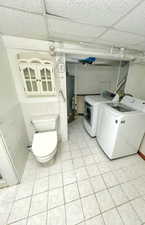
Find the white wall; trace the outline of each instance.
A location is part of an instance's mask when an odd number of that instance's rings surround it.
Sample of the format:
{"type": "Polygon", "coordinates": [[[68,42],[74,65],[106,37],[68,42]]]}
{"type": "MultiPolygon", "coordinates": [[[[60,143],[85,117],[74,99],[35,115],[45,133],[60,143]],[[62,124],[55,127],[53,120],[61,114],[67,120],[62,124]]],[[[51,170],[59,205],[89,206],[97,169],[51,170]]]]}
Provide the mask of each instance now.
{"type": "Polygon", "coordinates": [[[68,71],[71,75],[75,75],[76,76],[75,83],[76,94],[94,94],[102,92],[103,90],[107,90],[114,91],[116,84],[119,66],[118,68],[118,65],[110,66],[106,66],[86,65],[70,63],[67,63],[68,67],[68,71]]]}
{"type": "Polygon", "coordinates": [[[16,174],[19,180],[21,177],[27,157],[27,153],[26,147],[28,143],[23,117],[20,105],[18,101],[18,100],[12,76],[10,69],[8,58],[4,44],[2,38],[0,38],[0,104],[1,102],[0,111],[0,130],[4,138],[8,148],[8,151],[11,157],[13,165],[14,165],[16,174]]]}
{"type": "Polygon", "coordinates": [[[138,98],[145,100],[145,65],[141,64],[130,63],[129,69],[128,76],[126,84],[125,91],[127,93],[129,93],[138,98]]]}
{"type": "Polygon", "coordinates": [[[67,141],[67,112],[66,101],[64,102],[62,98],[59,94],[59,89],[63,90],[64,95],[66,99],[66,84],[65,61],[65,56],[62,54],[58,54],[52,57],[49,53],[49,46],[46,41],[32,40],[34,39],[18,38],[5,36],[4,39],[7,50],[8,55],[10,64],[15,85],[17,93],[23,112],[26,127],[30,145],[32,144],[33,130],[31,125],[31,121],[34,115],[53,114],[58,114],[60,118],[59,121],[59,136],[62,141],[67,141]],[[22,57],[32,57],[44,59],[48,59],[54,62],[55,66],[55,79],[56,83],[57,95],[56,96],[36,97],[29,97],[25,95],[24,90],[23,84],[20,73],[18,68],[18,64],[17,57],[18,53],[22,57]],[[60,71],[59,67],[60,63],[64,65],[64,71],[60,71]]]}
{"type": "MultiPolygon", "coordinates": [[[[145,65],[141,64],[130,63],[129,69],[128,76],[125,89],[125,92],[128,93],[132,94],[135,97],[139,98],[143,100],[145,100],[145,65]]],[[[140,147],[140,151],[145,155],[145,136],[143,140],[143,141],[140,147]]]]}

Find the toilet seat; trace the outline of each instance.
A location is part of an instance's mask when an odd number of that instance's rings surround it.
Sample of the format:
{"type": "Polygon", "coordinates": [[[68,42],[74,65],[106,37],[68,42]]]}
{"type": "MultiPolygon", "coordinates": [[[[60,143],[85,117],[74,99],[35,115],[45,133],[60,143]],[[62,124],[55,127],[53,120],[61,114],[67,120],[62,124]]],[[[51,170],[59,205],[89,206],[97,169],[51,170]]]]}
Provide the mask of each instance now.
{"type": "Polygon", "coordinates": [[[35,133],[33,138],[32,151],[36,157],[42,158],[50,155],[53,154],[53,153],[56,149],[57,143],[57,132],[55,131],[48,131],[50,132],[45,132],[35,133]]]}

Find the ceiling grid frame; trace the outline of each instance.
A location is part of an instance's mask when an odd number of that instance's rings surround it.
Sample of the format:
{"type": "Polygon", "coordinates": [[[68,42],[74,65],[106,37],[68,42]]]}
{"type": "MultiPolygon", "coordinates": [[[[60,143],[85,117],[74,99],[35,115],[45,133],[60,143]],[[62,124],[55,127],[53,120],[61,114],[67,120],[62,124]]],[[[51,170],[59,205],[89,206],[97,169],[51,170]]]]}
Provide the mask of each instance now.
{"type": "MultiPolygon", "coordinates": [[[[134,43],[127,44],[123,46],[122,44],[120,45],[117,43],[106,40],[105,39],[104,44],[112,46],[113,45],[120,47],[130,48],[137,49],[136,45],[140,46],[138,50],[145,50],[145,48],[144,39],[139,38],[140,36],[144,37],[143,35],[137,34],[133,32],[121,30],[122,29],[117,29],[116,26],[121,21],[128,16],[138,7],[142,4],[145,0],[137,0],[131,1],[128,0],[129,4],[134,1],[134,5],[122,16],[109,26],[104,24],[105,25],[99,25],[91,24],[84,22],[78,21],[73,18],[71,18],[55,14],[57,15],[52,15],[47,8],[47,4],[48,0],[32,0],[33,4],[37,2],[41,3],[40,12],[38,12],[37,7],[38,6],[34,7],[36,9],[29,9],[32,7],[28,7],[29,0],[16,0],[14,1],[15,5],[7,5],[5,1],[10,2],[10,0],[0,0],[0,8],[6,9],[9,10],[13,10],[13,12],[25,13],[34,16],[39,16],[43,17],[44,21],[45,30],[46,34],[42,35],[35,36],[36,30],[32,36],[28,33],[22,35],[22,37],[28,37],[37,39],[39,38],[43,40],[53,40],[53,38],[59,40],[59,33],[60,35],[60,40],[62,41],[81,42],[85,41],[84,42],[92,44],[103,43],[102,37],[106,35],[108,31],[113,31],[125,33],[129,35],[133,35],[132,39],[134,35],[138,36],[139,40],[138,42],[134,43]],[[74,34],[70,34],[72,38],[69,40],[70,36],[65,35],[65,29],[62,33],[62,34],[56,31],[55,33],[50,30],[49,27],[49,17],[53,18],[51,19],[62,17],[60,20],[70,23],[70,25],[75,23],[77,27],[79,23],[81,27],[82,24],[82,29],[83,31],[83,27],[87,30],[86,26],[91,27],[92,27],[92,31],[96,29],[96,35],[95,37],[95,31],[91,37],[91,29],[88,38],[86,35],[86,40],[84,39],[85,35],[80,36],[75,34],[75,29],[73,30],[74,34]],[[23,2],[22,6],[25,6],[24,2],[27,2],[26,7],[17,7],[19,6],[16,6],[23,2]],[[99,29],[101,30],[102,28],[102,32],[99,33],[99,29]],[[63,36],[63,32],[64,34],[64,39],[63,36]]],[[[110,2],[110,6],[109,4],[108,9],[110,9],[111,5],[111,3],[115,2],[115,0],[109,0],[110,2]]],[[[16,35],[13,33],[7,33],[5,34],[12,35],[16,35]]],[[[103,0],[102,8],[104,6],[103,4],[107,0],[103,0]]],[[[101,0],[95,0],[96,4],[101,0]]],[[[128,1],[124,0],[122,4],[124,3],[128,1]]],[[[90,1],[90,3],[95,1],[90,0],[88,2],[90,1]]],[[[121,3],[121,0],[116,0],[121,3]]],[[[53,1],[55,0],[49,0],[49,2],[53,1]]],[[[91,7],[89,13],[91,14],[91,7]]],[[[2,33],[3,35],[3,33],[0,29],[0,33],[2,33]]],[[[17,37],[20,34],[16,34],[17,37]]],[[[81,0],[78,2],[82,2],[81,0]]],[[[39,30],[38,28],[38,32],[39,34],[39,30]]]]}
{"type": "Polygon", "coordinates": [[[144,2],[145,2],[145,0],[140,0],[140,2],[135,5],[130,11],[126,13],[127,14],[122,17],[112,25],[113,27],[123,19],[127,16],[139,6],[144,2]]]}
{"type": "Polygon", "coordinates": [[[137,34],[141,36],[145,36],[145,31],[144,27],[145,27],[143,22],[145,18],[144,16],[145,6],[145,1],[144,1],[136,8],[135,9],[135,10],[128,15],[115,25],[115,28],[120,30],[124,32],[128,32],[128,27],[130,31],[130,33],[137,34]],[[135,19],[138,18],[138,20],[135,19]],[[129,24],[129,28],[128,26],[129,24]]]}
{"type": "Polygon", "coordinates": [[[45,0],[41,0],[43,9],[43,12],[44,20],[47,32],[48,38],[49,40],[49,35],[48,22],[47,17],[46,4],[45,0]]]}
{"type": "MultiPolygon", "coordinates": [[[[112,25],[112,26],[107,28],[106,31],[105,31],[100,35],[96,38],[98,39],[102,37],[104,36],[102,35],[105,35],[110,29],[118,31],[124,33],[122,32],[130,34],[137,35],[136,33],[126,31],[124,32],[123,30],[119,30],[114,27],[114,26],[120,22],[120,21],[126,17],[135,9],[139,6],[144,2],[145,2],[145,0],[140,0],[140,2],[138,3],[124,15],[117,20],[119,21],[117,21],[113,24],[112,25]]],[[[140,43],[139,41],[138,44],[140,43]]]]}

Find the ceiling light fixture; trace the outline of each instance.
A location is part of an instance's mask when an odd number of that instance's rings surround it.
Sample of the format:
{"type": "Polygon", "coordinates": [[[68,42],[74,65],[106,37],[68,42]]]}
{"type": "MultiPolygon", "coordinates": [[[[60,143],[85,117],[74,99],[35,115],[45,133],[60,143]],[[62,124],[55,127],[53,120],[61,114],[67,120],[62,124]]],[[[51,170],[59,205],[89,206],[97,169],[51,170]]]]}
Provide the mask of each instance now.
{"type": "Polygon", "coordinates": [[[114,46],[112,46],[110,50],[110,53],[113,54],[114,46]]]}
{"type": "Polygon", "coordinates": [[[55,55],[55,46],[54,45],[50,45],[49,47],[50,55],[53,56],[55,55]]]}
{"type": "Polygon", "coordinates": [[[126,48],[121,47],[120,49],[120,53],[121,57],[124,57],[125,49],[126,48]]]}

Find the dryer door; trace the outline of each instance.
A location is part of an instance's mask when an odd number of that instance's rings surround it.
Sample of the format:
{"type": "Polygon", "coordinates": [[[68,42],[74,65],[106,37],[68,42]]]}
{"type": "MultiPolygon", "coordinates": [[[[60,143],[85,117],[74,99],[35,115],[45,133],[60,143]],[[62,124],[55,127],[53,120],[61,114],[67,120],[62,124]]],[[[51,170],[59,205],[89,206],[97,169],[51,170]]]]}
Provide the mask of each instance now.
{"type": "Polygon", "coordinates": [[[104,106],[101,113],[99,121],[99,125],[97,133],[97,140],[101,147],[103,151],[107,154],[110,159],[112,158],[112,156],[114,149],[117,133],[119,125],[119,122],[117,116],[113,114],[111,108],[105,105],[104,106]]]}
{"type": "Polygon", "coordinates": [[[93,109],[92,105],[91,105],[87,102],[85,102],[85,111],[84,115],[87,122],[91,125],[92,117],[92,107],[93,109]]]}

